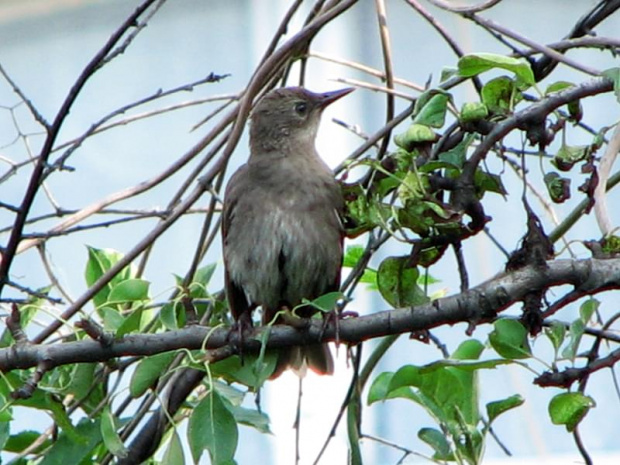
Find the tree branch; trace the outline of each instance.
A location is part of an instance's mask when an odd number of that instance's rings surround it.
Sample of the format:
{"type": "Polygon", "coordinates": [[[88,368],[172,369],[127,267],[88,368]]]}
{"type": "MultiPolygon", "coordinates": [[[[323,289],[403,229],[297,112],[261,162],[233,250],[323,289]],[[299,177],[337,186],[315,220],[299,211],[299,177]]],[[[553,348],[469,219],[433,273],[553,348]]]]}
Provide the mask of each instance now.
{"type": "MultiPolygon", "coordinates": [[[[338,338],[343,343],[354,344],[370,339],[393,334],[400,334],[463,322],[473,325],[491,321],[502,311],[521,300],[534,290],[544,291],[556,285],[571,284],[585,294],[593,294],[612,289],[620,289],[620,258],[613,259],[557,260],[547,262],[546,268],[528,266],[513,272],[501,275],[463,293],[437,300],[425,305],[378,312],[371,315],[340,321],[338,338]]],[[[154,334],[128,335],[103,345],[99,342],[90,340],[44,345],[37,344],[17,345],[0,350],[0,372],[34,367],[43,361],[47,362],[53,367],[74,363],[103,362],[116,357],[152,355],[163,352],[182,349],[216,349],[229,345],[229,329],[192,326],[180,330],[154,334]]],[[[333,325],[323,330],[323,322],[311,320],[304,331],[284,325],[272,326],[266,347],[275,348],[336,340],[337,334],[333,325]]],[[[265,328],[255,328],[253,336],[245,338],[243,349],[245,353],[259,352],[261,345],[259,340],[265,328]]]]}

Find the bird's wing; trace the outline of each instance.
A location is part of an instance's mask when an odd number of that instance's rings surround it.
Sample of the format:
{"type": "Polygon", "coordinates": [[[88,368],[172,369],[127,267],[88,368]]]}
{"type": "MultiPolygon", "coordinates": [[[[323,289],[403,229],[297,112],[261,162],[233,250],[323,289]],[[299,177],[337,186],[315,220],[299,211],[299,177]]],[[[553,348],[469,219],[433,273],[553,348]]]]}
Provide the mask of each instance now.
{"type": "Polygon", "coordinates": [[[247,165],[244,165],[236,171],[229,181],[225,193],[222,214],[221,228],[222,230],[222,240],[224,252],[225,274],[225,281],[226,293],[229,305],[233,318],[243,326],[252,326],[251,315],[252,308],[242,287],[232,279],[228,270],[227,260],[228,234],[231,223],[234,218],[239,196],[243,188],[244,180],[247,176],[248,172],[247,165]]]}

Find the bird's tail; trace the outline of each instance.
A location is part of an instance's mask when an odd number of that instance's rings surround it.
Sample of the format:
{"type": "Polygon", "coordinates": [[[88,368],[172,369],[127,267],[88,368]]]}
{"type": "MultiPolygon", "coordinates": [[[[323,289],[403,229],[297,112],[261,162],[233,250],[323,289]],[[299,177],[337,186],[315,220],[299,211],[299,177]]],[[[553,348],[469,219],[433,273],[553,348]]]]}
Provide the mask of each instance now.
{"type": "Polygon", "coordinates": [[[269,379],[274,379],[280,376],[286,369],[292,369],[298,376],[303,377],[309,368],[316,373],[322,375],[331,375],[334,371],[334,361],[330,350],[327,344],[312,344],[304,346],[287,347],[279,350],[278,357],[275,369],[269,379]]]}

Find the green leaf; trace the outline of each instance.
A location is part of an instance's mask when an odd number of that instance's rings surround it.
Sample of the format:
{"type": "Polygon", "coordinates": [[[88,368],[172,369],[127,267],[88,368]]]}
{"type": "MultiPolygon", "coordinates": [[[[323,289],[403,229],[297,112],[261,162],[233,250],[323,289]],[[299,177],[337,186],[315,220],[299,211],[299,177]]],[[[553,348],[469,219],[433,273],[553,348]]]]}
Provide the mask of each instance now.
{"type": "Polygon", "coordinates": [[[575,84],[571,82],[567,81],[556,81],[556,82],[549,84],[546,89],[544,93],[545,96],[549,95],[553,93],[556,93],[569,88],[575,87],[575,84]]]}
{"type": "Polygon", "coordinates": [[[554,397],[549,404],[549,414],[553,423],[557,425],[565,425],[568,432],[572,432],[592,407],[596,405],[594,400],[590,397],[578,392],[560,393],[554,397]]]}
{"type": "Polygon", "coordinates": [[[158,354],[144,358],[138,364],[131,378],[129,390],[132,397],[137,398],[143,395],[165,371],[174,358],[176,352],[172,351],[158,354]]]}
{"type": "Polygon", "coordinates": [[[458,66],[459,74],[463,77],[471,77],[492,69],[504,69],[510,71],[515,74],[520,81],[530,86],[535,84],[535,79],[530,64],[524,58],[515,58],[489,53],[477,53],[465,55],[459,59],[458,66]]]}
{"type": "MultiPolygon", "coordinates": [[[[85,276],[86,283],[88,287],[92,286],[100,277],[121,259],[123,258],[123,254],[117,251],[109,249],[99,249],[88,246],[88,260],[86,265],[85,276]]],[[[125,267],[105,286],[97,293],[93,299],[95,306],[99,307],[106,302],[111,289],[116,284],[132,277],[132,271],[130,267],[125,267]]]]}
{"type": "Polygon", "coordinates": [[[557,321],[553,321],[550,326],[551,327],[546,328],[544,333],[548,337],[552,344],[557,355],[558,351],[562,344],[563,344],[566,332],[566,328],[564,324],[557,321]]]}
{"type": "Polygon", "coordinates": [[[325,294],[311,301],[304,299],[302,306],[308,305],[317,309],[324,313],[328,313],[336,309],[337,302],[345,298],[344,293],[337,291],[325,294]]]}
{"type": "Polygon", "coordinates": [[[499,175],[485,172],[481,169],[477,169],[475,173],[474,181],[477,193],[480,198],[487,192],[496,193],[502,195],[507,195],[508,193],[503,184],[502,179],[499,175]]]}
{"type": "Polygon", "coordinates": [[[347,247],[344,255],[343,262],[344,267],[354,268],[362,257],[364,253],[365,248],[359,245],[352,245],[347,247]]]}
{"type": "Polygon", "coordinates": [[[429,428],[423,428],[419,430],[418,435],[419,439],[431,446],[434,451],[433,459],[440,461],[453,461],[453,455],[450,444],[443,433],[437,429],[429,428]]]}
{"type": "Polygon", "coordinates": [[[462,123],[466,123],[475,122],[486,119],[489,115],[489,109],[484,103],[480,102],[467,102],[462,105],[459,118],[462,123]]]}
{"type": "Polygon", "coordinates": [[[245,425],[253,428],[264,434],[271,434],[271,431],[269,427],[269,417],[264,412],[260,412],[254,409],[250,409],[238,406],[232,408],[232,412],[237,423],[245,425]]]}
{"type": "Polygon", "coordinates": [[[603,252],[609,254],[620,254],[620,236],[609,234],[602,239],[601,243],[603,252]]]}
{"type": "Polygon", "coordinates": [[[395,135],[394,140],[395,144],[405,150],[410,151],[414,150],[418,144],[426,142],[435,142],[438,138],[434,131],[428,126],[414,123],[403,133],[395,135]]]}
{"type": "Polygon", "coordinates": [[[523,404],[525,400],[518,394],[517,394],[510,397],[497,401],[487,403],[486,406],[487,413],[489,420],[489,425],[500,415],[507,411],[517,407],[523,404]]]}
{"type": "Polygon", "coordinates": [[[408,397],[423,406],[437,420],[445,423],[464,420],[468,425],[476,425],[480,419],[478,411],[478,399],[477,376],[476,370],[463,370],[450,366],[439,366],[439,362],[425,367],[417,367],[412,365],[404,366],[396,372],[390,381],[388,392],[388,397],[394,397],[394,391],[409,386],[418,387],[418,392],[408,397]]]}
{"type": "Polygon", "coordinates": [[[614,93],[619,103],[620,101],[620,68],[615,67],[601,72],[602,76],[612,80],[614,88],[614,93]]]}
{"type": "Polygon", "coordinates": [[[245,354],[242,363],[240,357],[236,356],[230,357],[210,365],[213,375],[221,377],[228,381],[236,382],[254,389],[255,390],[261,386],[269,377],[274,371],[277,363],[278,355],[276,351],[266,351],[263,355],[245,354]]]}
{"type": "Polygon", "coordinates": [[[217,391],[212,389],[194,409],[190,417],[188,427],[188,439],[194,462],[198,462],[204,450],[208,451],[213,465],[225,464],[232,461],[237,446],[238,438],[237,424],[230,410],[226,407],[217,391]]]}
{"type": "Polygon", "coordinates": [[[429,300],[417,283],[419,276],[418,268],[409,266],[410,257],[405,256],[403,257],[389,257],[383,260],[377,272],[377,283],[382,297],[391,305],[395,308],[408,307],[427,303],[429,300]]]}
{"type": "Polygon", "coordinates": [[[570,179],[561,176],[556,172],[552,171],[545,174],[543,178],[550,197],[554,203],[562,203],[570,198],[570,179]]]}
{"type": "Polygon", "coordinates": [[[71,374],[70,381],[63,391],[66,394],[73,394],[77,399],[81,399],[91,391],[93,383],[95,379],[95,373],[97,364],[93,363],[77,363],[71,367],[71,374]]]}
{"type": "Polygon", "coordinates": [[[421,367],[420,372],[422,374],[427,373],[448,367],[452,367],[464,371],[470,371],[470,372],[482,369],[493,369],[498,366],[512,364],[513,360],[503,359],[495,359],[473,362],[449,359],[443,359],[431,363],[421,367]]]}
{"type": "Polygon", "coordinates": [[[586,325],[590,322],[593,314],[599,309],[600,301],[592,297],[582,303],[579,310],[580,317],[582,322],[586,325]]]}
{"type": "Polygon", "coordinates": [[[527,335],[527,331],[521,323],[515,320],[509,319],[500,319],[494,322],[494,329],[489,336],[489,341],[496,352],[501,356],[508,359],[522,359],[531,357],[531,351],[527,335]]]}
{"type": "MultiPolygon", "coordinates": [[[[29,447],[37,440],[41,437],[42,431],[25,430],[9,437],[4,446],[1,450],[8,452],[19,453],[29,447]]],[[[35,453],[39,453],[44,449],[50,446],[53,442],[49,439],[46,439],[31,452],[35,453]]],[[[6,422],[7,427],[10,425],[6,422]]],[[[0,423],[1,428],[2,423],[0,423]]]]}
{"type": "Polygon", "coordinates": [[[440,82],[444,82],[449,79],[453,77],[458,75],[458,69],[453,67],[443,67],[441,71],[440,80],[440,82]]]}
{"type": "Polygon", "coordinates": [[[167,330],[175,330],[184,327],[186,319],[185,309],[181,302],[177,301],[173,301],[165,304],[162,308],[159,314],[159,319],[167,330]]]}
{"type": "Polygon", "coordinates": [[[80,443],[85,443],[87,439],[82,436],[77,428],[73,424],[65,409],[64,405],[49,393],[43,393],[47,401],[46,409],[51,412],[55,422],[72,441],[80,443]]]}
{"type": "Polygon", "coordinates": [[[445,152],[439,153],[439,159],[440,161],[448,163],[454,167],[458,168],[462,168],[466,159],[467,150],[468,150],[475,138],[474,134],[469,134],[455,147],[445,152]]]}
{"type": "Polygon", "coordinates": [[[166,450],[162,459],[161,465],[175,465],[182,464],[186,463],[182,445],[181,441],[178,435],[176,430],[173,430],[171,436],[170,440],[167,446],[166,450]]]}
{"type": "Polygon", "coordinates": [[[586,159],[590,151],[590,147],[586,145],[582,146],[571,146],[564,144],[560,148],[554,157],[551,162],[559,171],[568,171],[578,162],[586,159]]]}
{"type": "Polygon", "coordinates": [[[486,107],[490,113],[498,115],[507,115],[513,112],[515,105],[520,99],[521,95],[517,88],[517,84],[512,78],[505,76],[501,76],[487,82],[483,87],[481,93],[482,102],[486,107]]]}
{"type": "Polygon", "coordinates": [[[103,321],[103,327],[104,331],[108,331],[116,333],[118,329],[123,323],[125,319],[118,308],[114,308],[109,306],[103,306],[98,309],[97,312],[103,321]]]}
{"type": "Polygon", "coordinates": [[[132,310],[118,329],[116,333],[116,337],[121,337],[126,334],[133,332],[139,331],[141,325],[142,315],[144,310],[143,306],[132,310]]]}
{"type": "Polygon", "coordinates": [[[577,319],[571,323],[569,329],[570,341],[567,345],[562,352],[562,357],[569,359],[574,362],[580,342],[585,330],[585,325],[581,319],[577,319]]]}
{"type": "Polygon", "coordinates": [[[45,454],[44,459],[37,465],[56,465],[79,464],[84,460],[91,457],[91,453],[95,446],[102,441],[99,420],[92,420],[85,418],[80,421],[76,429],[80,437],[84,438],[84,441],[77,442],[73,440],[63,431],[56,442],[45,454]]]}
{"type": "Polygon", "coordinates": [[[101,435],[107,450],[117,457],[124,458],[128,456],[128,451],[121,440],[116,430],[115,418],[107,405],[102,411],[101,420],[101,435]]]}
{"type": "MultiPolygon", "coordinates": [[[[207,289],[207,287],[213,275],[217,264],[213,263],[200,268],[196,272],[190,285],[189,288],[190,297],[195,298],[203,298],[209,296],[207,289]]],[[[178,278],[178,283],[181,284],[183,280],[182,278],[178,278]]]]}
{"type": "Polygon", "coordinates": [[[452,353],[451,358],[457,360],[478,360],[484,349],[484,345],[476,339],[470,339],[461,343],[457,349],[452,353]]]}
{"type": "Polygon", "coordinates": [[[148,292],[150,283],[148,281],[140,279],[127,279],[113,286],[108,297],[108,302],[113,303],[127,303],[146,300],[148,299],[148,292]]]}
{"type": "Polygon", "coordinates": [[[386,400],[389,393],[389,387],[391,383],[394,373],[392,372],[383,372],[376,377],[371,386],[368,393],[367,401],[368,405],[378,401],[382,401],[386,400]]]}
{"type": "Polygon", "coordinates": [[[417,99],[414,111],[413,123],[440,129],[445,123],[445,118],[447,110],[447,106],[451,96],[445,92],[434,89],[424,93],[417,99]]]}

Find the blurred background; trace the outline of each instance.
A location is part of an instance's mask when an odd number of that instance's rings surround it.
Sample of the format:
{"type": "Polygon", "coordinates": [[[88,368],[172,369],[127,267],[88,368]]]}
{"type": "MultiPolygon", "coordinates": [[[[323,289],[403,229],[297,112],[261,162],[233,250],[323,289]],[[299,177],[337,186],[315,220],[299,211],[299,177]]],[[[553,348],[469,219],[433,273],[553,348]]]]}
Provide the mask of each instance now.
{"type": "MultiPolygon", "coordinates": [[[[187,151],[209,130],[210,124],[191,129],[215,108],[216,103],[188,104],[202,99],[239,93],[247,83],[291,2],[282,0],[258,1],[248,0],[168,0],[126,52],[91,78],[68,118],[58,142],[72,141],[106,114],[152,94],[198,81],[211,73],[229,75],[226,79],[144,105],[119,119],[186,102],[187,107],[122,125],[88,139],[68,161],[69,169],[47,179],[48,195],[39,195],[32,214],[45,215],[60,207],[72,211],[157,175],[187,151]]],[[[0,64],[43,116],[51,121],[83,68],[140,2],[131,0],[0,0],[0,64]]],[[[493,440],[488,441],[486,463],[576,463],[580,460],[571,436],[562,427],[552,425],[546,412],[549,399],[559,391],[532,386],[533,373],[512,366],[485,372],[480,380],[483,403],[520,392],[527,400],[523,406],[506,414],[495,425],[495,433],[516,458],[509,460],[493,440]]],[[[421,85],[430,80],[436,86],[443,67],[456,65],[456,57],[430,26],[404,1],[386,2],[396,76],[421,85]]],[[[287,373],[264,388],[261,405],[271,420],[272,436],[241,427],[237,463],[291,464],[294,460],[294,424],[298,390],[297,376],[287,373]]],[[[44,136],[6,80],[0,79],[0,176],[8,176],[0,186],[0,201],[19,205],[27,183],[28,170],[13,171],[14,165],[37,153],[44,136]]],[[[74,298],[87,288],[82,274],[87,258],[86,245],[128,251],[151,230],[158,219],[153,218],[57,238],[47,244],[52,265],[74,298]]],[[[344,347],[339,347],[335,377],[307,376],[302,389],[301,463],[312,463],[327,436],[348,388],[351,374],[344,347]]],[[[336,166],[361,143],[358,136],[331,121],[334,117],[371,134],[385,123],[385,95],[361,88],[325,111],[317,148],[331,166],[336,166]]],[[[312,51],[383,70],[375,3],[363,0],[324,29],[312,44],[312,51]]],[[[484,15],[538,42],[548,43],[560,40],[594,1],[524,0],[503,2],[484,15]]],[[[164,300],[175,286],[173,274],[183,275],[191,263],[203,219],[201,214],[183,216],[157,243],[144,276],[151,282],[151,294],[156,301],[164,300]]],[[[618,432],[620,409],[610,372],[598,372],[588,388],[603,408],[594,408],[581,426],[582,438],[596,463],[620,463],[618,432]]],[[[415,437],[419,428],[434,425],[421,409],[408,402],[395,400],[365,408],[363,431],[428,455],[432,452],[415,437]]],[[[510,195],[486,199],[491,231],[507,250],[514,250],[523,234],[524,214],[520,205],[521,181],[508,172],[504,182],[510,195]]],[[[464,250],[472,287],[501,271],[504,264],[488,237],[480,234],[467,242],[464,250]]],[[[466,52],[506,52],[487,33],[471,23],[428,6],[466,52]]],[[[306,86],[317,92],[345,87],[339,78],[381,82],[359,71],[322,59],[310,58],[306,86]]],[[[396,370],[405,363],[426,364],[442,356],[437,349],[408,339],[404,334],[376,371],[396,370]]],[[[126,200],[120,207],[130,209],[164,208],[198,161],[194,162],[142,196],[126,200]]],[[[36,288],[50,284],[36,249],[32,249],[17,257],[11,273],[36,288]]],[[[618,104],[609,96],[583,100],[585,116],[593,123],[608,124],[618,119],[618,104]]],[[[454,255],[449,253],[429,271],[441,281],[431,292],[458,293],[459,281],[454,255]]],[[[396,463],[401,452],[367,439],[362,446],[368,463],[396,463]]],[[[388,309],[378,294],[360,287],[350,308],[362,314],[388,309]]],[[[345,427],[341,424],[321,463],[345,463],[347,447],[345,427]]],[[[609,55],[594,51],[575,53],[572,57],[600,70],[619,65],[609,55]]],[[[592,217],[585,217],[569,234],[569,238],[593,239],[601,236],[592,217]]],[[[434,331],[451,352],[465,336],[465,325],[434,331]]],[[[203,263],[219,264],[210,289],[220,290],[224,273],[218,246],[214,246],[203,263]]],[[[580,82],[588,77],[560,65],[552,79],[580,82]]],[[[601,35],[618,36],[620,17],[615,16],[596,29],[601,35]]],[[[457,107],[476,98],[473,88],[462,86],[454,90],[457,107]]],[[[230,171],[248,157],[245,135],[236,150],[230,171]]],[[[59,222],[58,217],[34,223],[28,231],[45,231],[59,222]]],[[[571,144],[589,144],[592,136],[571,130],[571,144]]],[[[0,208],[0,229],[9,226],[14,215],[0,208]]],[[[556,208],[561,219],[581,198],[576,198],[556,208]]],[[[310,5],[295,17],[289,34],[299,29],[310,5]]],[[[379,253],[371,264],[377,266],[383,256],[405,252],[393,249],[379,253]]],[[[504,169],[497,160],[488,159],[489,170],[498,174],[504,169]]],[[[544,354],[552,349],[541,339],[533,351],[544,354]]],[[[485,343],[489,327],[482,327],[473,334],[485,343]]],[[[602,312],[617,306],[617,300],[603,299],[602,312]]],[[[18,417],[18,424],[29,429],[34,419],[18,417]]],[[[579,244],[573,249],[577,257],[590,256],[579,244]]],[[[620,209],[612,209],[612,222],[620,224],[620,209]]],[[[553,219],[540,214],[546,228],[553,228],[553,219]]],[[[397,99],[397,113],[409,104],[397,99]]],[[[608,202],[612,206],[620,201],[616,192],[608,202]]],[[[416,463],[424,460],[410,456],[404,463],[416,463]]],[[[545,366],[528,361],[539,373],[545,366]]],[[[6,243],[7,229],[2,229],[1,243],[6,243]]]]}

